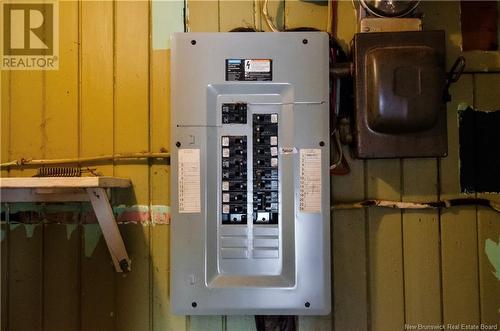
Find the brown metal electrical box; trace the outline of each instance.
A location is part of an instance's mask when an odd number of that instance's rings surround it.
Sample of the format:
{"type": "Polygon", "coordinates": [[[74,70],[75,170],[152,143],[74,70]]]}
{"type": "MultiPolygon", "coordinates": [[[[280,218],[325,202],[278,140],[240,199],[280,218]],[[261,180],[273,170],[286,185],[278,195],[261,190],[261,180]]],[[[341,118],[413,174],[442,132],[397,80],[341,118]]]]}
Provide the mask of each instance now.
{"type": "Polygon", "coordinates": [[[355,36],[355,99],[356,103],[355,122],[355,155],[360,158],[431,157],[447,156],[446,107],[444,98],[445,86],[445,40],[443,31],[412,31],[404,32],[360,33],[355,36]]]}

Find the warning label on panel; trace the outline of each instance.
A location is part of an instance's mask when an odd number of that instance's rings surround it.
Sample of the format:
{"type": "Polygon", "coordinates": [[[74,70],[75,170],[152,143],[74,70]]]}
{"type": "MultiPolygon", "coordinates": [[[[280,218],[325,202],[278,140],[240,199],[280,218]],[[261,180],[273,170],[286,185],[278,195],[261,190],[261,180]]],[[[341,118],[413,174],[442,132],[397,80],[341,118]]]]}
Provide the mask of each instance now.
{"type": "Polygon", "coordinates": [[[299,208],[300,212],[317,213],[321,212],[321,149],[300,149],[300,203],[299,208]]]}
{"type": "Polygon", "coordinates": [[[226,59],[226,81],[272,81],[272,59],[226,59]]]}

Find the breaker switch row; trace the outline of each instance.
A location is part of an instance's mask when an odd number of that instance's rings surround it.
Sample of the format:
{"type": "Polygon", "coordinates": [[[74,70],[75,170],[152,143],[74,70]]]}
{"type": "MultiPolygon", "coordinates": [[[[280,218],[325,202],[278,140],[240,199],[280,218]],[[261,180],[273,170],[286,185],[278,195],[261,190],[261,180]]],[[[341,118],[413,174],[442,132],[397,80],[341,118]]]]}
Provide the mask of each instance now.
{"type": "Polygon", "coordinates": [[[222,224],[246,224],[247,220],[247,136],[221,136],[221,145],[222,167],[221,171],[222,175],[222,181],[221,185],[222,191],[222,224]]]}
{"type": "Polygon", "coordinates": [[[253,114],[252,124],[253,124],[253,224],[277,224],[279,216],[279,177],[278,144],[278,114],[253,114]]]}

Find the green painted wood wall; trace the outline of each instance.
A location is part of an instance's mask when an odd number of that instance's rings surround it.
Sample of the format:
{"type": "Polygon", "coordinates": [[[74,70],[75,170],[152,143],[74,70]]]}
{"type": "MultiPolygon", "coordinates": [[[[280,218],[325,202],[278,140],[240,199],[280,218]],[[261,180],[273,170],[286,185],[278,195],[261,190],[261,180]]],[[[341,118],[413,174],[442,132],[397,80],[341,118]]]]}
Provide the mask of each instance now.
{"type": "MultiPolygon", "coordinates": [[[[147,1],[127,2],[68,1],[60,3],[60,70],[55,72],[19,71],[1,71],[1,162],[22,157],[56,158],[169,149],[169,51],[151,49],[151,3],[147,1]]],[[[382,209],[335,211],[332,216],[333,311],[326,317],[299,317],[299,330],[374,331],[403,330],[405,324],[500,323],[500,280],[494,276],[495,269],[485,253],[485,242],[500,240],[500,214],[481,207],[456,207],[440,211],[390,211],[382,209]]],[[[32,206],[3,205],[5,212],[1,230],[1,330],[122,331],[255,330],[252,316],[183,317],[169,314],[169,225],[124,224],[120,227],[133,262],[133,270],[129,275],[115,274],[98,226],[87,219],[85,205],[31,210],[32,206]],[[6,223],[8,217],[18,214],[29,224],[6,223]]],[[[377,198],[400,200],[432,200],[459,196],[457,108],[462,103],[484,110],[500,109],[500,57],[498,52],[472,52],[467,54],[469,70],[452,89],[453,101],[448,105],[449,155],[444,159],[349,160],[352,170],[348,176],[332,178],[333,200],[377,198]]],[[[169,205],[169,166],[161,161],[100,164],[97,169],[107,175],[130,177],[134,183],[133,194],[115,194],[114,200],[127,206],[169,205]]],[[[188,24],[190,31],[227,31],[238,26],[249,26],[267,30],[259,9],[260,1],[190,1],[188,24]]],[[[305,26],[327,29],[329,7],[295,0],[271,0],[268,10],[279,27],[291,28],[305,26]]],[[[457,2],[425,2],[422,7],[425,14],[426,29],[446,29],[449,65],[460,52],[459,6],[457,2]]],[[[348,45],[355,31],[355,20],[350,1],[338,1],[338,37],[343,45],[348,45]]],[[[33,170],[2,171],[1,176],[31,176],[33,170]]],[[[500,200],[499,195],[487,195],[492,199],[500,200]]]]}

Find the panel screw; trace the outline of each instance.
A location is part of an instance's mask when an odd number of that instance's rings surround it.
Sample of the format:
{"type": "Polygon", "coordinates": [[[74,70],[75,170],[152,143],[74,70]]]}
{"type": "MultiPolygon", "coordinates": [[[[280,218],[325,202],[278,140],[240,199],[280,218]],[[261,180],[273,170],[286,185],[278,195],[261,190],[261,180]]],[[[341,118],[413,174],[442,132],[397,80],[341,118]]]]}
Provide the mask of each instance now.
{"type": "Polygon", "coordinates": [[[302,40],[303,44],[307,44],[308,42],[308,40],[306,39],[304,39],[302,40]]]}
{"type": "Polygon", "coordinates": [[[194,308],[198,307],[197,306],[197,302],[192,302],[191,306],[194,308]]]}
{"type": "Polygon", "coordinates": [[[305,307],[308,308],[310,307],[310,303],[309,302],[305,302],[305,307]]]}
{"type": "Polygon", "coordinates": [[[324,141],[320,141],[319,144],[319,146],[323,147],[325,145],[324,141]]]}
{"type": "Polygon", "coordinates": [[[196,40],[191,40],[191,44],[194,45],[196,45],[196,40]]]}
{"type": "Polygon", "coordinates": [[[178,140],[175,145],[177,146],[175,147],[180,147],[181,145],[181,144],[178,140]]]}

